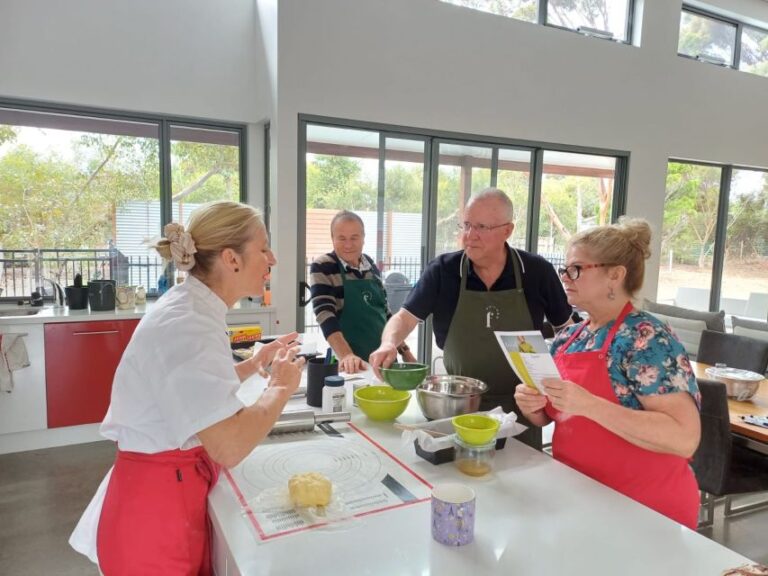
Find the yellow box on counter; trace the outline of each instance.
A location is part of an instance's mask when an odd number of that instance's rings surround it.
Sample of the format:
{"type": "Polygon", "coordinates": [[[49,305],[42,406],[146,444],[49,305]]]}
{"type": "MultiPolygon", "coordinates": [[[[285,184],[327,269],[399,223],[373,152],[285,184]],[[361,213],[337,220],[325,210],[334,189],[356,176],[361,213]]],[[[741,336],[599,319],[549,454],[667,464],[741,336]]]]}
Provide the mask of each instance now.
{"type": "Polygon", "coordinates": [[[249,343],[259,341],[262,336],[262,329],[260,325],[244,325],[240,326],[233,326],[228,328],[228,333],[231,344],[249,343]]]}

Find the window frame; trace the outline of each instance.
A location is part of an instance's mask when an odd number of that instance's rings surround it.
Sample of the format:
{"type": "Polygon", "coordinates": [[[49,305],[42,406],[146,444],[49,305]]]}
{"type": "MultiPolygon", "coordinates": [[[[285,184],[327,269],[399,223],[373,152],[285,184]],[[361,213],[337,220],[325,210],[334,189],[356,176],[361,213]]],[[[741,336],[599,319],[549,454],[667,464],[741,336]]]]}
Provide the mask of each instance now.
{"type": "MultiPolygon", "coordinates": [[[[173,194],[172,186],[171,127],[215,130],[236,133],[239,143],[238,147],[239,177],[239,202],[248,203],[248,168],[247,164],[248,152],[247,125],[243,123],[237,123],[192,117],[145,113],[81,106],[0,97],[0,107],[11,111],[30,112],[53,114],[85,119],[132,122],[152,125],[157,128],[159,172],[160,229],[155,232],[160,234],[164,226],[172,220],[173,194]]],[[[0,302],[18,299],[2,296],[0,302]]]]}
{"type": "Polygon", "coordinates": [[[714,241],[712,256],[712,270],[710,290],[709,312],[718,312],[721,308],[720,303],[725,262],[731,190],[734,170],[746,170],[768,173],[768,168],[702,161],[669,157],[666,164],[674,163],[718,168],[721,170],[717,212],[717,221],[715,226],[714,241]]]}
{"type": "MultiPolygon", "coordinates": [[[[627,14],[624,33],[625,37],[624,39],[613,37],[609,38],[596,34],[551,23],[548,22],[548,11],[550,0],[537,0],[537,17],[535,21],[524,20],[508,17],[518,21],[547,27],[574,33],[585,36],[627,45],[633,45],[633,35],[637,4],[637,0],[627,0],[627,14]]],[[[438,0],[447,4],[470,10],[478,11],[495,16],[504,16],[502,15],[493,13],[466,6],[462,6],[441,0],[438,0]]]]}
{"type": "Polygon", "coordinates": [[[240,188],[239,201],[247,203],[249,198],[247,180],[248,171],[247,162],[247,128],[245,124],[199,118],[134,112],[119,110],[40,102],[36,101],[0,98],[0,108],[15,110],[119,121],[137,122],[156,125],[158,129],[160,191],[161,227],[170,222],[171,217],[172,195],[171,126],[225,131],[238,133],[239,141],[239,168],[240,188]]]}
{"type": "Polygon", "coordinates": [[[632,37],[634,26],[636,0],[627,0],[627,8],[625,30],[624,28],[625,39],[613,37],[609,38],[588,32],[559,25],[548,22],[550,0],[538,0],[539,14],[539,24],[552,28],[576,33],[585,36],[627,45],[632,45],[632,37]]]}
{"type": "MultiPolygon", "coordinates": [[[[682,3],[681,14],[687,12],[698,16],[716,20],[729,25],[735,26],[736,30],[733,52],[732,62],[726,65],[722,65],[679,52],[679,47],[680,39],[678,26],[678,56],[691,60],[747,73],[754,74],[741,68],[742,38],[745,29],[754,30],[768,35],[768,28],[763,28],[759,26],[747,23],[742,20],[722,15],[715,12],[700,8],[687,3],[682,3]]],[[[754,75],[762,76],[759,73],[754,75]]]]}

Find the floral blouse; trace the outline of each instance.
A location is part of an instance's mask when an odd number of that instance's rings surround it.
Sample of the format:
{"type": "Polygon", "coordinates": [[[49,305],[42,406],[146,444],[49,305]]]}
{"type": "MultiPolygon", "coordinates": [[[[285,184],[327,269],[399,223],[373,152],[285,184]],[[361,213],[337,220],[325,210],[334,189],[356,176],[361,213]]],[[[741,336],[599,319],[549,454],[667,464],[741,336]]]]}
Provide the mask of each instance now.
{"type": "MultiPolygon", "coordinates": [[[[631,409],[643,409],[638,397],[681,392],[689,392],[700,408],[700,393],[684,347],[666,324],[645,311],[632,310],[625,318],[615,335],[607,355],[607,366],[613,389],[620,404],[631,409]]],[[[565,353],[584,352],[601,348],[614,321],[593,331],[586,326],[565,353]]],[[[551,352],[553,357],[582,324],[577,324],[561,331],[552,343],[551,352]]]]}

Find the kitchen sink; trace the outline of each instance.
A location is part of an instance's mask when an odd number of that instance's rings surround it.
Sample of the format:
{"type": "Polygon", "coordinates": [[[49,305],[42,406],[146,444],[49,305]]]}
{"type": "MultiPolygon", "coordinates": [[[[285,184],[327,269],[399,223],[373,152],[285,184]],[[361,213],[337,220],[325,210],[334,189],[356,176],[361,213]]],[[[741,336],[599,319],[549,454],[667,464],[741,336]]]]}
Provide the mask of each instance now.
{"type": "Polygon", "coordinates": [[[8,317],[29,316],[34,315],[40,312],[41,308],[27,308],[19,307],[17,308],[0,308],[0,317],[8,317]]]}

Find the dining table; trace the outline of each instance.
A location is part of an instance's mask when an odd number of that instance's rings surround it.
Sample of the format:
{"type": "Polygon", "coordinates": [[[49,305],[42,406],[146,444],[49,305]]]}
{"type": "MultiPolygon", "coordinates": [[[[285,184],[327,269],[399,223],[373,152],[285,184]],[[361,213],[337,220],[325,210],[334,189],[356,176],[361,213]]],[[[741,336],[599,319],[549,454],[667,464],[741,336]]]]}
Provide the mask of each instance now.
{"type": "MultiPolygon", "coordinates": [[[[213,560],[217,576],[256,575],[330,574],[476,576],[498,574],[547,574],[648,576],[719,576],[727,569],[751,563],[749,559],[570,468],[550,456],[510,438],[502,449],[496,449],[492,473],[481,477],[466,476],[451,462],[436,465],[419,456],[394,423],[408,427],[425,423],[414,390],[406,411],[394,422],[374,422],[348,401],[352,421],[323,425],[323,429],[267,438],[238,467],[223,471],[208,497],[213,530],[213,560]],[[346,502],[362,511],[353,515],[329,518],[327,524],[302,526],[277,498],[287,490],[279,476],[322,465],[345,477],[339,486],[366,483],[376,485],[346,502]],[[446,483],[460,483],[474,490],[476,501],[474,541],[464,546],[446,546],[431,538],[431,488],[446,483]]],[[[239,395],[246,404],[255,401],[266,383],[258,375],[245,382],[239,395]]],[[[360,377],[376,385],[371,371],[352,377],[344,375],[349,400],[360,377]]],[[[291,399],[285,411],[309,409],[304,398],[291,399]]]]}
{"type": "MultiPolygon", "coordinates": [[[[768,417],[768,379],[764,378],[760,383],[757,393],[750,400],[740,401],[733,398],[728,398],[728,405],[731,429],[735,436],[745,445],[752,449],[768,455],[768,428],[747,423],[740,417],[752,415],[768,417]]],[[[713,367],[709,364],[695,361],[691,361],[692,368],[697,379],[712,380],[714,379],[706,373],[707,369],[713,367]]]]}

